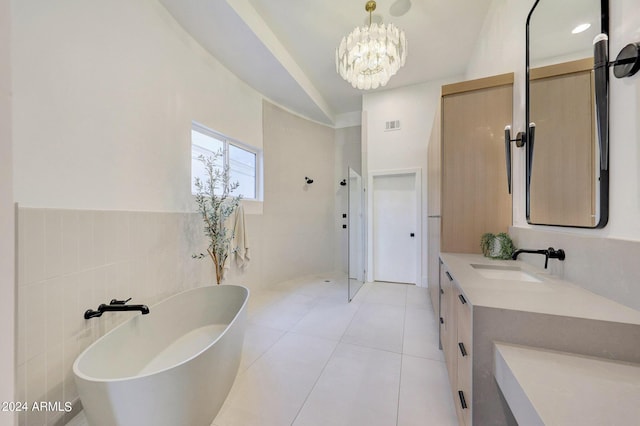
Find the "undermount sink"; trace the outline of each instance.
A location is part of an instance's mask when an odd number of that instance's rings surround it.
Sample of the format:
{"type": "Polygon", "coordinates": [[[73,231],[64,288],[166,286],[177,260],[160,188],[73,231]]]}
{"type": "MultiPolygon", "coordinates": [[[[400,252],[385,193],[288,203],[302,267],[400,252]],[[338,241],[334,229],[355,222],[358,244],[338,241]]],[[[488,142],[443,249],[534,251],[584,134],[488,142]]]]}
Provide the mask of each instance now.
{"type": "Polygon", "coordinates": [[[523,271],[520,267],[516,266],[488,265],[482,264],[471,264],[472,267],[481,275],[486,278],[493,279],[534,282],[542,282],[542,280],[527,272],[523,271]]]}

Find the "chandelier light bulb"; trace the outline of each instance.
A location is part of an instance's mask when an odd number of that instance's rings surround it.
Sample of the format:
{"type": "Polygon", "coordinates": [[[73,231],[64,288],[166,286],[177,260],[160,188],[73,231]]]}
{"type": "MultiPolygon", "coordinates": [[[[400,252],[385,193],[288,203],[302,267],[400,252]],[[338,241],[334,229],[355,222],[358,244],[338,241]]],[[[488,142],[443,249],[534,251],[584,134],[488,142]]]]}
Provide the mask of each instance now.
{"type": "Polygon", "coordinates": [[[342,78],[351,83],[353,87],[362,90],[374,89],[386,85],[389,80],[406,62],[407,48],[407,43],[404,31],[400,30],[392,24],[383,24],[371,23],[371,15],[376,7],[375,1],[368,1],[364,9],[370,14],[368,26],[357,27],[348,35],[343,37],[336,51],[336,71],[342,78]]]}

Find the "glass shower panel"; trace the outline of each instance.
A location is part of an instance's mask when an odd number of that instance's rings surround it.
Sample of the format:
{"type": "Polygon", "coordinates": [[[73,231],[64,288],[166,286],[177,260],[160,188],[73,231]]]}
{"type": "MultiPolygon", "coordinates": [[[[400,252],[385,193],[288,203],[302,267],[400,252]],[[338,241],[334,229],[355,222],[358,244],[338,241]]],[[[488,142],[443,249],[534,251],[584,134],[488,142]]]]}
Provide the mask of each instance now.
{"type": "Polygon", "coordinates": [[[351,168],[349,168],[348,191],[348,297],[349,303],[364,283],[365,279],[364,238],[364,212],[363,185],[361,176],[351,168]]]}

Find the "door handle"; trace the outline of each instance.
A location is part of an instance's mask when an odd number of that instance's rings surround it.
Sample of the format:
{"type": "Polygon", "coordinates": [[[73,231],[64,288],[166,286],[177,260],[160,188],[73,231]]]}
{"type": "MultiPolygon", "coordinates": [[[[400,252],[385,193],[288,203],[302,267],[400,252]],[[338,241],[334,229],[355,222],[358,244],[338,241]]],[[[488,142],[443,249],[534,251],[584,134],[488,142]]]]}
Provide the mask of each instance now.
{"type": "Polygon", "coordinates": [[[413,233],[410,233],[410,237],[413,237],[411,238],[415,237],[415,233],[411,232],[413,233]]]}

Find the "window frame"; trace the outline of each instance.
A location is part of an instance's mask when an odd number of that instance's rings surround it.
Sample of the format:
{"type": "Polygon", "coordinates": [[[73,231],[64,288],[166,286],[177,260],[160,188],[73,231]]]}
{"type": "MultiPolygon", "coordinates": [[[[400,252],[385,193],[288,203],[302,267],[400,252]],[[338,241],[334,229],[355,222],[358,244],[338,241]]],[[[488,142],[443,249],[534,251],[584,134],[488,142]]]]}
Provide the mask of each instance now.
{"type": "MultiPolygon", "coordinates": [[[[254,184],[255,198],[249,198],[243,195],[241,200],[258,201],[263,201],[262,164],[263,166],[263,150],[230,137],[219,132],[211,129],[197,122],[192,121],[191,130],[202,134],[223,142],[223,157],[222,159],[224,166],[230,166],[229,147],[231,145],[255,155],[255,179],[254,184]]],[[[191,152],[193,152],[193,138],[191,138],[191,152]]],[[[193,181],[193,169],[191,166],[191,178],[193,181]]]]}

